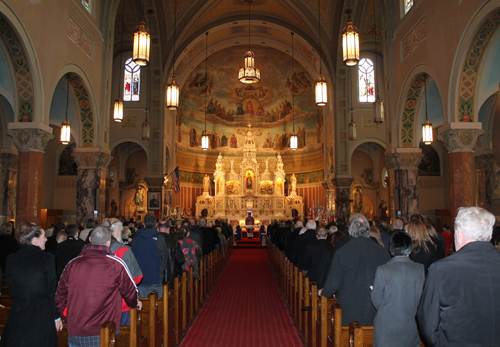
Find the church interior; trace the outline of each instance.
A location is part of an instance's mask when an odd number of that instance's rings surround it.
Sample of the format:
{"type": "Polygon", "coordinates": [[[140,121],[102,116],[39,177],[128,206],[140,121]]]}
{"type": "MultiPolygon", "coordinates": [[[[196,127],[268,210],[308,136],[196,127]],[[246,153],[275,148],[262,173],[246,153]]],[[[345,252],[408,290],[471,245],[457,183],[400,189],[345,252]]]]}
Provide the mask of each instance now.
{"type": "Polygon", "coordinates": [[[238,223],[249,212],[265,226],[276,219],[314,219],[325,223],[360,212],[371,220],[406,218],[417,212],[435,221],[438,228],[444,223],[451,224],[459,206],[480,206],[500,216],[500,139],[493,134],[500,126],[500,1],[424,0],[291,0],[5,0],[0,2],[0,133],[1,153],[0,190],[0,222],[25,220],[45,226],[59,221],[83,224],[87,218],[141,220],[150,212],[161,218],[204,217],[238,223]]]}

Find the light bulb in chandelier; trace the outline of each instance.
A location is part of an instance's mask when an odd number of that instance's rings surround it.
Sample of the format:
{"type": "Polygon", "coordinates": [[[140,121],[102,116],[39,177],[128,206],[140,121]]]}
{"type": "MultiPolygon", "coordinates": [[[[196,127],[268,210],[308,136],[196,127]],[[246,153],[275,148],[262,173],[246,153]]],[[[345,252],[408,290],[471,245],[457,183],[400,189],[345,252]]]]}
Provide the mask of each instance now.
{"type": "Polygon", "coordinates": [[[373,105],[374,109],[374,121],[375,123],[380,124],[384,122],[384,107],[383,103],[380,98],[378,94],[373,105]]]}
{"type": "Polygon", "coordinates": [[[209,148],[209,137],[204,131],[204,133],[201,139],[202,146],[202,150],[208,150],[209,148]]]}
{"type": "Polygon", "coordinates": [[[67,145],[70,143],[71,131],[71,125],[67,118],[62,122],[61,127],[61,129],[60,140],[63,145],[67,145]]]}
{"type": "Polygon", "coordinates": [[[123,101],[119,99],[116,99],[114,103],[114,108],[113,117],[114,121],[118,122],[122,122],[123,118],[123,101]]]}
{"type": "Polygon", "coordinates": [[[325,106],[327,103],[327,83],[325,79],[321,73],[320,73],[317,80],[316,79],[315,89],[316,105],[321,106],[325,106]]]}
{"type": "Polygon", "coordinates": [[[349,19],[347,25],[343,30],[342,34],[343,56],[343,62],[348,66],[353,66],[357,64],[359,60],[360,56],[359,51],[359,33],[357,27],[355,27],[350,19],[350,14],[349,19]]]}
{"type": "Polygon", "coordinates": [[[423,141],[425,145],[430,145],[433,141],[433,128],[431,122],[426,118],[422,126],[422,133],[423,141]]]}
{"type": "Polygon", "coordinates": [[[150,49],[150,29],[146,26],[145,19],[143,19],[140,24],[136,28],[134,35],[133,56],[133,60],[137,65],[144,66],[148,65],[149,61],[150,49]]]}
{"type": "Polygon", "coordinates": [[[298,146],[298,137],[296,133],[295,132],[291,135],[290,140],[290,146],[291,150],[297,150],[298,146]]]}
{"type": "Polygon", "coordinates": [[[251,51],[247,51],[245,54],[244,67],[239,69],[238,79],[240,82],[249,84],[256,83],[260,81],[260,70],[255,67],[255,54],[251,51]]]}
{"type": "Polygon", "coordinates": [[[172,77],[171,83],[167,86],[166,96],[166,100],[167,108],[170,110],[175,110],[178,108],[179,104],[179,88],[177,84],[176,85],[175,77],[172,77]]]}

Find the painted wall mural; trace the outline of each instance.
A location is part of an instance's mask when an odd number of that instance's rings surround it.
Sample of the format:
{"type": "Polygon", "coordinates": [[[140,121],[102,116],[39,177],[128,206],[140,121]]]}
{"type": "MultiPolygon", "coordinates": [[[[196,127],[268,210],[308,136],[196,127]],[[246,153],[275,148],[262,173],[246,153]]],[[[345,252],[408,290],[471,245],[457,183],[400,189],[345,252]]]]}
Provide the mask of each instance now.
{"type": "Polygon", "coordinates": [[[239,155],[243,154],[243,144],[249,124],[255,137],[258,156],[273,155],[276,151],[289,152],[289,140],[293,130],[292,93],[295,93],[295,130],[298,136],[298,153],[306,153],[322,148],[322,137],[323,115],[321,109],[314,105],[314,80],[299,63],[295,61],[295,73],[292,74],[291,59],[289,55],[271,48],[260,48],[255,52],[257,65],[261,70],[262,78],[259,83],[247,85],[237,81],[238,64],[242,62],[242,50],[232,48],[217,52],[208,58],[208,75],[205,79],[205,63],[203,62],[192,71],[181,92],[181,106],[177,114],[177,145],[179,149],[198,152],[201,142],[202,133],[205,127],[205,97],[207,102],[206,115],[207,132],[210,137],[210,148],[207,152],[239,155]]]}

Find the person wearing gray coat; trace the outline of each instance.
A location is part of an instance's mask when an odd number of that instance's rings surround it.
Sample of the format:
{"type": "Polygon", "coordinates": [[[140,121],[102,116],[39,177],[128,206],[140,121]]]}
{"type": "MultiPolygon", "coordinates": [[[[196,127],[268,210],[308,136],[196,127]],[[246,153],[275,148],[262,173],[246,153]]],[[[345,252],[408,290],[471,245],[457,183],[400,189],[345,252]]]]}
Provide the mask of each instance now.
{"type": "Polygon", "coordinates": [[[373,341],[373,347],[420,347],[420,340],[416,320],[416,315],[425,280],[424,265],[413,262],[408,256],[412,251],[413,242],[410,235],[402,231],[398,231],[391,236],[390,243],[390,251],[393,257],[387,264],[379,266],[376,271],[371,297],[372,302],[377,311],[374,322],[373,341]]]}

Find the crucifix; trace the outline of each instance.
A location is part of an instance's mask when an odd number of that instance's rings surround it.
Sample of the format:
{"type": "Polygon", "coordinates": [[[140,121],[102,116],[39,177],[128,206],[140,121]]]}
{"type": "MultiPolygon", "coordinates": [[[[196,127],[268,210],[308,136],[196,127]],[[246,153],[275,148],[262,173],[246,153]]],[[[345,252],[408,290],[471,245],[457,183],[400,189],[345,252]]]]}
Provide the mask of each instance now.
{"type": "Polygon", "coordinates": [[[249,123],[248,123],[247,127],[249,128],[249,132],[252,125],[249,123]]]}

